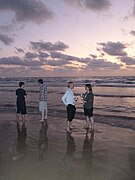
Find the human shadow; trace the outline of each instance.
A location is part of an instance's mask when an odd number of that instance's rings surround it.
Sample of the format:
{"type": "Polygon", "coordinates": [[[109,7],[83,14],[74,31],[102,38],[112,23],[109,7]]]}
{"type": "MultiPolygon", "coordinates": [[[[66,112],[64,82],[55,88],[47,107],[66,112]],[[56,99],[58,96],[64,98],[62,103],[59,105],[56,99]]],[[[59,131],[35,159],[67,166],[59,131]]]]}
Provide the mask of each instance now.
{"type": "Polygon", "coordinates": [[[24,122],[21,127],[19,123],[17,123],[17,137],[16,148],[16,152],[12,159],[14,160],[18,160],[22,159],[25,155],[26,151],[27,147],[26,149],[27,146],[26,141],[27,133],[27,129],[24,122]]]}
{"type": "Polygon", "coordinates": [[[92,150],[94,139],[94,132],[90,132],[90,134],[88,129],[87,128],[85,138],[83,144],[82,159],[84,162],[86,166],[86,171],[88,171],[89,173],[90,167],[92,167],[93,159],[92,150]]]}
{"type": "Polygon", "coordinates": [[[48,145],[48,139],[47,135],[48,127],[48,122],[46,121],[42,123],[41,124],[41,128],[39,132],[39,138],[38,145],[39,159],[40,161],[47,160],[48,145]]]}
{"type": "Polygon", "coordinates": [[[72,157],[74,157],[76,149],[76,147],[74,139],[72,135],[70,134],[72,133],[67,133],[67,156],[72,157]]]}

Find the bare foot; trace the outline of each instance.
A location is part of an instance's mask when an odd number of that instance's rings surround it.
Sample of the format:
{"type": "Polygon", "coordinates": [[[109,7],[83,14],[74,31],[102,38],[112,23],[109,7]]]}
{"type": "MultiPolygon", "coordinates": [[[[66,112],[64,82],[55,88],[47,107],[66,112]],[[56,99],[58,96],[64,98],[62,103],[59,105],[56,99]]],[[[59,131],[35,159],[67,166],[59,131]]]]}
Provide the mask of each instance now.
{"type": "Polygon", "coordinates": [[[84,129],[89,129],[89,126],[84,126],[84,129]]]}
{"type": "Polygon", "coordinates": [[[41,119],[39,122],[42,123],[45,121],[41,119]]]}
{"type": "Polygon", "coordinates": [[[71,133],[73,132],[69,129],[67,129],[67,133],[71,133]]]}
{"type": "Polygon", "coordinates": [[[93,127],[92,129],[91,127],[90,132],[93,133],[94,131],[93,127]]]}

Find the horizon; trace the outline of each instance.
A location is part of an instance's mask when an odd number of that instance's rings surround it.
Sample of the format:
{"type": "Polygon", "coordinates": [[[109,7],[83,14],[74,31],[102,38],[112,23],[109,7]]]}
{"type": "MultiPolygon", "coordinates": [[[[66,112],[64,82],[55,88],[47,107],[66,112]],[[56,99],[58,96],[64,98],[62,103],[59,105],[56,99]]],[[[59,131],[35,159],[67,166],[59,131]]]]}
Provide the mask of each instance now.
{"type": "Polygon", "coordinates": [[[125,76],[127,75],[123,76],[119,75],[121,76],[113,76],[105,75],[107,76],[102,75],[104,76],[100,76],[96,75],[98,76],[84,75],[86,76],[27,76],[13,77],[0,77],[0,79],[5,79],[9,78],[7,79],[18,78],[103,78],[101,77],[106,78],[117,77],[115,78],[128,77],[126,78],[131,77],[129,78],[135,77],[135,75],[131,75],[125,76]]]}
{"type": "Polygon", "coordinates": [[[78,76],[135,76],[135,53],[134,49],[135,43],[135,27],[133,26],[135,18],[135,0],[118,0],[68,0],[56,0],[55,2],[52,0],[26,0],[22,2],[21,0],[1,0],[0,5],[0,77],[44,77],[42,76],[51,77],[63,77],[78,76]]]}

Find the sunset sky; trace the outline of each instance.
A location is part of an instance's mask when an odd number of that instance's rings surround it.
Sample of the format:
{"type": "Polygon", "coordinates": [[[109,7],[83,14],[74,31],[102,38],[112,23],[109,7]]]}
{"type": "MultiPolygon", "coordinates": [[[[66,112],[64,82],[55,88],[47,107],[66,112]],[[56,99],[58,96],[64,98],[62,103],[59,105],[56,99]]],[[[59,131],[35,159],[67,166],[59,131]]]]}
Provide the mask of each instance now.
{"type": "Polygon", "coordinates": [[[94,76],[107,75],[105,76],[115,75],[119,76],[124,75],[135,75],[135,0],[11,0],[0,0],[0,77],[36,76],[81,76],[85,75],[90,76],[94,76]]]}

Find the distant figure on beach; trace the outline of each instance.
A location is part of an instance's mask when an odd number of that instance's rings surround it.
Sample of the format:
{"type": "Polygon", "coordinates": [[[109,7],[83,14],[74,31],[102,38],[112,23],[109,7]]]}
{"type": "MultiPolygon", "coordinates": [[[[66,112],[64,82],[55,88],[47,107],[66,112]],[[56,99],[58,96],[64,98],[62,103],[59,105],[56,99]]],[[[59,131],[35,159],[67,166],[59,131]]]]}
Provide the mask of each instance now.
{"type": "Polygon", "coordinates": [[[24,89],[24,82],[19,82],[19,87],[16,91],[17,100],[16,105],[17,103],[17,113],[16,117],[17,119],[17,123],[19,123],[20,117],[21,116],[22,123],[25,123],[26,107],[26,104],[25,99],[27,95],[25,90],[24,89]]]}
{"type": "Polygon", "coordinates": [[[77,99],[76,99],[72,90],[74,89],[74,83],[71,81],[69,81],[67,86],[68,88],[65,93],[63,97],[62,98],[62,102],[66,105],[67,109],[67,132],[71,133],[71,132],[72,126],[71,128],[72,120],[74,119],[76,111],[75,102],[77,99]]]}
{"type": "Polygon", "coordinates": [[[83,99],[83,104],[84,114],[86,118],[86,127],[84,128],[89,128],[90,124],[91,121],[91,130],[94,131],[94,125],[93,110],[94,94],[92,92],[92,88],[91,84],[87,84],[85,85],[85,89],[86,93],[85,91],[84,95],[82,95],[83,99]]]}
{"type": "Polygon", "coordinates": [[[43,121],[47,120],[47,112],[48,114],[47,105],[47,88],[46,83],[45,85],[42,79],[38,79],[38,83],[40,87],[39,90],[39,110],[42,114],[42,116],[40,122],[45,122],[43,121]]]}

